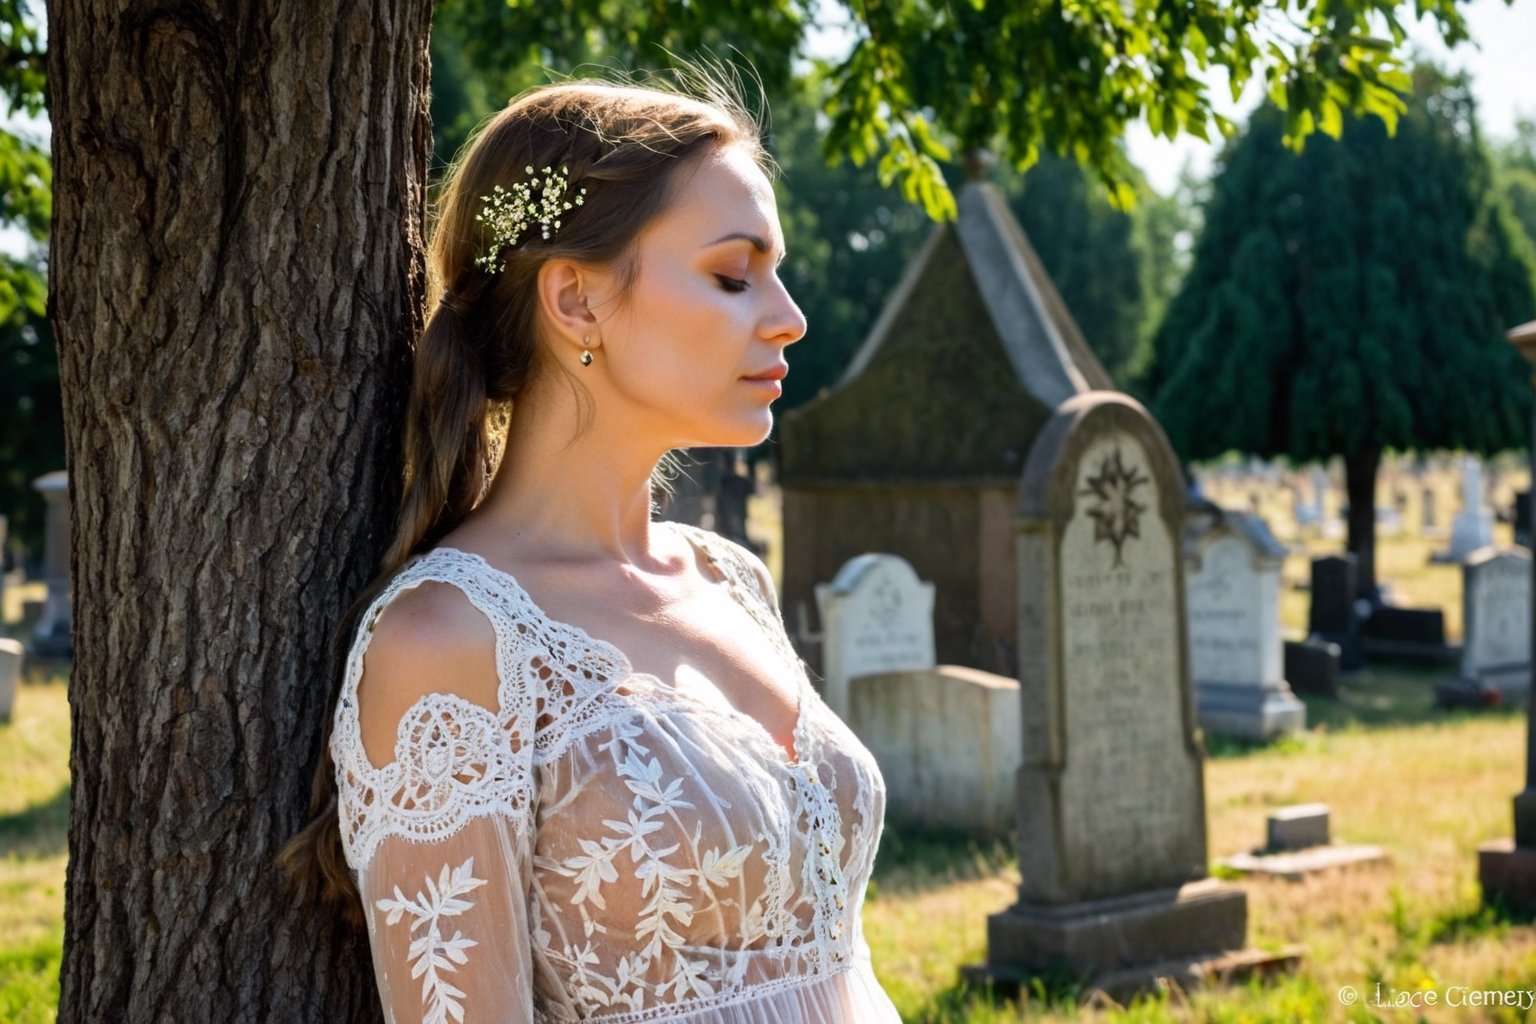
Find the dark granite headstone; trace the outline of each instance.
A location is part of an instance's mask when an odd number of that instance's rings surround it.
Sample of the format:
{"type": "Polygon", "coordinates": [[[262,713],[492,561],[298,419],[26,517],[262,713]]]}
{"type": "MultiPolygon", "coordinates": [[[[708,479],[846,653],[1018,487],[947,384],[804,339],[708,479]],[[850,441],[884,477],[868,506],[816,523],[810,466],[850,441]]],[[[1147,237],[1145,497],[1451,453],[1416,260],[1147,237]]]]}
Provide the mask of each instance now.
{"type": "Polygon", "coordinates": [[[1514,504],[1514,536],[1516,545],[1531,548],[1531,530],[1532,526],[1531,505],[1532,491],[1527,490],[1516,493],[1514,504]]]}
{"type": "Polygon", "coordinates": [[[1398,643],[1441,646],[1445,644],[1444,613],[1439,609],[1413,608],[1382,606],[1373,611],[1371,615],[1362,625],[1362,632],[1368,638],[1398,643]]]}
{"type": "Polygon", "coordinates": [[[1338,644],[1315,637],[1304,643],[1287,641],[1284,645],[1285,677],[1294,692],[1312,694],[1337,699],[1341,649],[1338,644]]]}
{"type": "Polygon", "coordinates": [[[1363,664],[1355,602],[1357,579],[1357,557],[1352,553],[1313,559],[1311,571],[1311,601],[1309,615],[1309,635],[1337,644],[1340,649],[1340,668],[1347,670],[1357,669],[1363,664]]]}
{"type": "Polygon", "coordinates": [[[1357,576],[1357,558],[1352,554],[1314,559],[1311,566],[1311,603],[1309,615],[1309,632],[1319,634],[1343,633],[1352,630],[1355,624],[1354,604],[1357,576]]]}
{"type": "Polygon", "coordinates": [[[1452,663],[1459,658],[1459,649],[1447,645],[1445,641],[1444,612],[1437,608],[1412,608],[1378,605],[1360,625],[1362,656],[1374,660],[1388,660],[1430,665],[1452,663]]]}

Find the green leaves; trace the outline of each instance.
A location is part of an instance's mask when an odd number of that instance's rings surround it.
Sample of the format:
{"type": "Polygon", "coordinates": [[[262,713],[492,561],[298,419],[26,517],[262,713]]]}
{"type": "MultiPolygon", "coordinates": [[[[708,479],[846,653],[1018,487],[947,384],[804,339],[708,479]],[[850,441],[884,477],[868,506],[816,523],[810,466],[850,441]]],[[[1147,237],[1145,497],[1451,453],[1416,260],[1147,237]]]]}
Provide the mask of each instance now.
{"type": "MultiPolygon", "coordinates": [[[[829,157],[846,156],[859,163],[873,158],[935,217],[950,209],[924,156],[943,161],[902,123],[902,111],[916,111],[943,134],[946,149],[995,148],[1008,163],[1026,168],[1042,150],[1072,155],[1098,175],[1119,203],[1130,195],[1114,146],[1129,125],[1144,117],[1155,135],[1231,136],[1234,125],[1213,110],[1207,73],[1224,68],[1235,100],[1256,75],[1284,117],[1284,139],[1296,151],[1318,129],[1337,139],[1347,116],[1374,114],[1394,128],[1410,83],[1395,50],[1406,38],[1397,14],[1404,0],[904,0],[898,3],[849,3],[848,12],[866,31],[851,56],[831,72],[829,157]],[[1372,27],[1385,24],[1390,37],[1374,36],[1372,27]]],[[[1414,0],[1415,10],[1434,21],[1448,44],[1466,36],[1466,27],[1455,0],[1414,0]]]]}
{"type": "MultiPolygon", "coordinates": [[[[20,229],[38,243],[47,241],[52,217],[52,169],[48,153],[37,143],[12,131],[0,131],[0,224],[20,229]]],[[[45,59],[37,24],[32,21],[26,4],[17,0],[0,0],[0,93],[9,109],[36,117],[43,112],[45,88],[45,59]]],[[[24,326],[29,316],[39,318],[45,316],[46,283],[39,268],[29,261],[0,255],[0,325],[9,330],[24,326]]]]}
{"type": "MultiPolygon", "coordinates": [[[[1284,137],[1294,151],[1315,130],[1337,137],[1349,115],[1375,114],[1394,128],[1409,82],[1395,50],[1407,41],[1400,15],[1410,0],[844,0],[843,9],[860,36],[849,57],[825,72],[830,86],[823,109],[831,124],[824,152],[830,160],[875,161],[881,175],[935,218],[952,217],[954,206],[938,167],[958,154],[986,148],[1022,170],[1044,151],[1073,156],[1098,176],[1117,203],[1129,202],[1128,177],[1116,149],[1128,126],[1144,117],[1155,135],[1231,136],[1234,125],[1212,108],[1211,72],[1224,69],[1234,101],[1256,76],[1284,117],[1284,137]]],[[[437,18],[460,41],[463,59],[480,68],[530,68],[553,61],[614,60],[629,68],[654,63],[673,51],[688,57],[705,47],[751,65],[774,93],[787,83],[808,25],[827,12],[812,0],[633,2],[626,0],[449,0],[437,18]]],[[[1449,45],[1467,37],[1457,0],[1412,0],[1411,15],[1431,20],[1449,45]]],[[[507,72],[502,95],[544,78],[522,70],[520,79],[507,72]]]]}

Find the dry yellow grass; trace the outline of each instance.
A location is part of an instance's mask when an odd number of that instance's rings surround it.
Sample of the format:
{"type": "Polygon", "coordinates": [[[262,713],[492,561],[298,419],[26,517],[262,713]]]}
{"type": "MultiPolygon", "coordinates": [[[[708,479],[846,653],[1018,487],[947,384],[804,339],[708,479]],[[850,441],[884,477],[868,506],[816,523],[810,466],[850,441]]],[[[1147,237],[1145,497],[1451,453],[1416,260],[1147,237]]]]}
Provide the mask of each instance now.
{"type": "MultiPolygon", "coordinates": [[[[1380,981],[1384,992],[1428,986],[1521,987],[1536,990],[1536,934],[1530,926],[1501,924],[1479,908],[1475,850],[1477,842],[1509,833],[1512,795],[1523,782],[1524,721],[1507,712],[1487,717],[1460,717],[1437,724],[1317,734],[1275,750],[1213,760],[1206,767],[1209,848],[1214,860],[1263,844],[1265,813],[1286,803],[1328,802],[1336,840],[1382,845],[1392,857],[1387,864],[1339,870],[1298,881],[1242,879],[1249,901],[1249,946],[1270,949],[1296,942],[1308,951],[1299,974],[1266,987],[1215,989],[1190,994],[1189,1000],[1150,1001],[1129,1010],[1080,1008],[1059,1003],[1018,1008],[957,989],[957,967],[984,957],[986,915],[1009,905],[1018,876],[1008,867],[983,877],[936,883],[924,891],[887,895],[882,880],[864,918],[879,972],[908,1021],[976,1022],[1010,1020],[1219,1020],[1397,1019],[1390,1010],[1378,1018],[1352,1016],[1335,994],[1347,984],[1366,994],[1380,981]]],[[[1432,1020],[1522,1019],[1485,1016],[1484,1010],[1438,1008],[1426,1015],[1432,1020]]]]}

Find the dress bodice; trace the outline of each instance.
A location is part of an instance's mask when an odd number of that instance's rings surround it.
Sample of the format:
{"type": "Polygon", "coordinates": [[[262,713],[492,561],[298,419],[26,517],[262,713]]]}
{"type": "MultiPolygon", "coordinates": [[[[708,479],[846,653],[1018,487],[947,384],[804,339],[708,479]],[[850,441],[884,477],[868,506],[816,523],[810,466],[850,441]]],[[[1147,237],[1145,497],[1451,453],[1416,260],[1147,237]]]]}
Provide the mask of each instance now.
{"type": "Polygon", "coordinates": [[[514,1021],[895,1021],[894,1011],[871,976],[859,915],[881,828],[885,788],[870,754],[821,700],[788,639],[765,569],[748,550],[700,528],[670,522],[704,552],[796,678],[799,692],[792,757],[755,718],[633,670],[623,651],[543,612],[515,579],[474,554],[442,546],[410,560],[363,615],[349,658],[332,737],[344,848],[363,895],[381,995],[391,1020],[514,1021]],[[423,680],[421,695],[398,723],[393,761],[375,767],[363,751],[358,687],[373,626],[395,595],[429,580],[452,584],[490,620],[496,635],[497,707],[466,700],[448,680],[423,680]],[[524,1013],[477,998],[489,990],[524,1013]]]}

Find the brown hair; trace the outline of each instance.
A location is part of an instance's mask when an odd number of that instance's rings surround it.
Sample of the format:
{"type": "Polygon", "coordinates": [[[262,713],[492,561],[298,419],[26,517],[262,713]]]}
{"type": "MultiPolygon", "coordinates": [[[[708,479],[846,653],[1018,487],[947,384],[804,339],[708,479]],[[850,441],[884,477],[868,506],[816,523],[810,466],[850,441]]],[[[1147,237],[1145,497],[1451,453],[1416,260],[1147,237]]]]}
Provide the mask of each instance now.
{"type": "MultiPolygon", "coordinates": [[[[739,98],[739,82],[721,67],[689,66],[678,77],[700,99],[659,88],[586,79],[533,88],[514,98],[475,132],[450,168],[431,211],[434,223],[428,254],[428,314],[413,351],[413,375],[404,430],[404,488],[396,529],[376,576],[346,611],[332,639],[330,658],[331,697],[307,823],[276,857],[297,884],[301,898],[338,902],[347,921],[361,924],[361,900],[342,853],[330,737],[348,650],[362,614],[411,556],[428,549],[459,524],[481,500],[499,465],[513,405],[538,375],[560,369],[580,388],[579,378],[546,355],[538,337],[537,275],[544,262],[559,257],[617,269],[623,295],[639,276],[633,242],[671,200],[677,173],[691,159],[723,146],[743,146],[769,174],[773,166],[760,141],[761,129],[739,98]],[[536,230],[501,254],[502,270],[489,274],[474,262],[490,252],[491,232],[477,217],[483,197],[525,179],[527,167],[567,168],[571,190],[586,188],[583,206],[565,212],[560,229],[544,240],[536,230]],[[452,303],[438,301],[447,289],[452,303]]],[[[668,491],[669,456],[664,456],[652,476],[652,488],[668,491]]]]}

